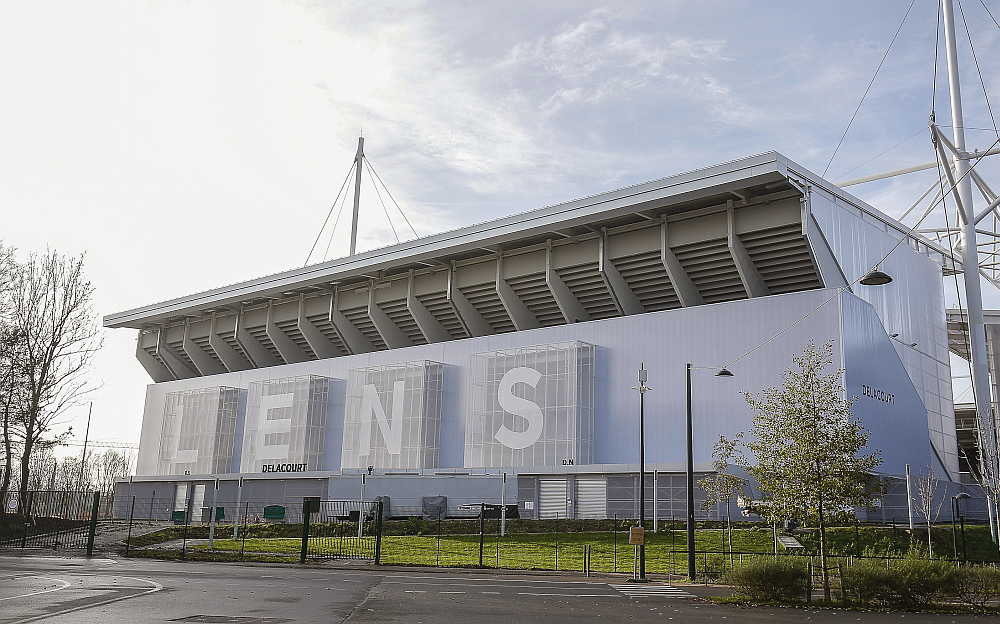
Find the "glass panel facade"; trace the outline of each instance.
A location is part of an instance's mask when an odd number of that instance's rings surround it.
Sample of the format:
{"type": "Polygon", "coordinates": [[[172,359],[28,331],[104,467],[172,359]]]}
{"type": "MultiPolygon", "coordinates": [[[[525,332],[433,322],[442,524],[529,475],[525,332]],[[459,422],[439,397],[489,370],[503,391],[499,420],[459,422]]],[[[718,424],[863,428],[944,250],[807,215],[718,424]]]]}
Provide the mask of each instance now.
{"type": "Polygon", "coordinates": [[[376,367],[350,370],[349,375],[342,452],[342,469],[362,469],[372,466],[381,469],[417,469],[438,467],[444,366],[438,362],[419,361],[376,367]]]}
{"type": "Polygon", "coordinates": [[[233,450],[236,430],[239,389],[226,387],[210,388],[168,393],[165,397],[158,458],[157,473],[162,475],[195,474],[215,474],[232,472],[233,450]]]}
{"type": "Polygon", "coordinates": [[[575,341],[564,343],[527,347],[472,355],[465,446],[465,467],[481,468],[545,466],[593,463],[595,348],[593,344],[575,341]]]}
{"type": "Polygon", "coordinates": [[[284,463],[305,464],[294,471],[321,470],[328,405],[330,379],[318,376],[302,376],[250,383],[247,404],[241,460],[241,472],[264,472],[266,467],[284,463]]]}

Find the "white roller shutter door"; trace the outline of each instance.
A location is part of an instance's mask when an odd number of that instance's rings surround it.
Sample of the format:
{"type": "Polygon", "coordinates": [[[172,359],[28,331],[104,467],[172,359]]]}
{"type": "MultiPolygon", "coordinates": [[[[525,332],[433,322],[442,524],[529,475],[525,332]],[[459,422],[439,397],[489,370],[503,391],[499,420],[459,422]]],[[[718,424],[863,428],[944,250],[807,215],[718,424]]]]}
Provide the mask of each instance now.
{"type": "Polygon", "coordinates": [[[567,518],[567,498],[566,481],[564,477],[556,478],[539,478],[539,512],[538,517],[541,519],[567,518]]]}
{"type": "Polygon", "coordinates": [[[576,506],[577,518],[586,519],[605,519],[607,514],[606,481],[604,477],[578,477],[576,479],[576,506]]]}

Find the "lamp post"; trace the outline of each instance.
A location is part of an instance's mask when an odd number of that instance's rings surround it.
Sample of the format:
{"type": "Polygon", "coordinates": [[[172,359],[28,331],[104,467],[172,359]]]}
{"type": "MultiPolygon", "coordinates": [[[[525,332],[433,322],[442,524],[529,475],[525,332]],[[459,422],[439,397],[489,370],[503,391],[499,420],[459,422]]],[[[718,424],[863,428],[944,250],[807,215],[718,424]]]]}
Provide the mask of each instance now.
{"type": "Polygon", "coordinates": [[[686,480],[687,498],[687,534],[688,556],[688,579],[694,581],[696,576],[695,565],[695,522],[694,489],[693,434],[692,407],[692,391],[691,372],[693,368],[701,368],[718,369],[715,376],[720,377],[734,377],[733,373],[724,367],[693,367],[691,363],[686,363],[686,436],[687,470],[686,480]]]}
{"type": "MultiPolygon", "coordinates": [[[[971,498],[971,495],[965,492],[961,492],[952,497],[952,503],[953,513],[952,517],[953,533],[953,546],[955,558],[957,560],[957,538],[955,528],[955,516],[958,515],[958,501],[971,498]]],[[[967,556],[966,539],[964,527],[964,513],[959,516],[961,526],[963,555],[963,561],[967,561],[967,556]]]]}
{"type": "MultiPolygon", "coordinates": [[[[638,386],[633,386],[632,390],[637,390],[640,394],[639,439],[640,472],[639,487],[640,526],[644,534],[645,524],[645,490],[644,441],[644,394],[651,389],[646,384],[648,373],[642,363],[638,372],[638,386]]],[[[633,580],[640,582],[646,582],[645,567],[645,536],[639,547],[639,577],[633,580]]]]}

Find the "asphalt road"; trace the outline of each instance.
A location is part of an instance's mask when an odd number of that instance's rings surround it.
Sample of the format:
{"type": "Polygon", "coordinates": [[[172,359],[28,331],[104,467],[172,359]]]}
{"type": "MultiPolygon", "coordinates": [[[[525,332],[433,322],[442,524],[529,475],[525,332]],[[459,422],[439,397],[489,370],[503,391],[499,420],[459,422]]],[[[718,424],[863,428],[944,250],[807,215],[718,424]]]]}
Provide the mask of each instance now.
{"type": "Polygon", "coordinates": [[[973,622],[992,618],[922,614],[890,614],[826,610],[747,608],[702,603],[690,594],[705,594],[705,588],[672,588],[663,584],[633,585],[618,579],[587,579],[577,575],[438,570],[377,569],[323,566],[247,565],[112,559],[83,559],[48,557],[0,557],[0,624],[40,621],[48,624],[202,622],[245,624],[290,622],[448,624],[603,622],[610,624],[644,622],[700,623],[785,622],[899,622],[905,624],[973,622]]]}

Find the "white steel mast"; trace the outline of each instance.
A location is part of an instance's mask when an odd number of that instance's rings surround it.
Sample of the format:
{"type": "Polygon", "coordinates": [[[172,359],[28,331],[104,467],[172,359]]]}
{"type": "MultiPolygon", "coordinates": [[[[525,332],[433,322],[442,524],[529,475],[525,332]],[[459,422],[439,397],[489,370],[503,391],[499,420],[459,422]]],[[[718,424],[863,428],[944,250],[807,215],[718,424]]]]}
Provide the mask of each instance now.
{"type": "MultiPolygon", "coordinates": [[[[966,150],[953,0],[943,0],[942,4],[944,21],[954,145],[956,153],[954,157],[958,185],[956,199],[961,217],[962,241],[962,257],[971,352],[971,373],[977,413],[977,421],[986,425],[990,434],[996,432],[991,403],[991,393],[979,266],[978,250],[973,205],[972,178],[970,174],[970,156],[966,150]]],[[[993,444],[995,436],[990,435],[983,439],[986,432],[980,431],[980,444],[993,444]]],[[[995,535],[995,527],[993,515],[993,501],[989,501],[991,532],[995,535]]]]}
{"type": "Polygon", "coordinates": [[[356,252],[359,212],[360,193],[364,155],[363,148],[364,140],[362,135],[359,139],[355,161],[356,167],[356,173],[352,225],[349,255],[353,256],[356,252]]]}

